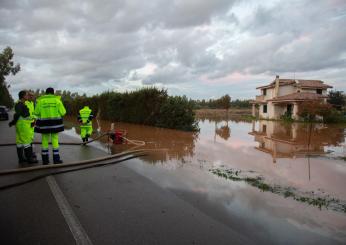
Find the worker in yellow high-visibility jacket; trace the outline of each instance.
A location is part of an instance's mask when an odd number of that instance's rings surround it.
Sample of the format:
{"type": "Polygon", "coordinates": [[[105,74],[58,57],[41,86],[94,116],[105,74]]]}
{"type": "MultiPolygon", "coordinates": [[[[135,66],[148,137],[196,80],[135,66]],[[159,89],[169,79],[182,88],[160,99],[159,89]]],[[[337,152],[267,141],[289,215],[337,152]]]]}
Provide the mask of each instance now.
{"type": "Polygon", "coordinates": [[[66,110],[61,100],[60,96],[54,95],[54,88],[46,88],[46,94],[38,98],[35,110],[35,115],[37,118],[35,128],[35,132],[42,134],[42,142],[41,151],[43,164],[45,165],[49,163],[49,139],[51,138],[53,149],[53,160],[54,164],[58,164],[64,162],[60,159],[59,148],[59,144],[58,133],[64,130],[63,117],[66,113],[66,110]]]}
{"type": "MultiPolygon", "coordinates": [[[[33,93],[31,91],[27,91],[28,96],[28,100],[25,101],[25,105],[28,107],[31,120],[31,130],[32,142],[34,139],[34,127],[36,119],[34,118],[36,118],[34,114],[35,106],[35,101],[34,103],[35,98],[33,93]]],[[[33,158],[37,159],[35,152],[33,150],[33,158]]],[[[31,146],[33,147],[32,143],[31,146]]]]}
{"type": "Polygon", "coordinates": [[[91,136],[93,130],[92,126],[92,122],[93,116],[92,111],[88,106],[84,106],[79,112],[78,120],[81,124],[80,127],[81,131],[80,135],[82,139],[83,142],[87,142],[89,137],[91,136]]]}
{"type": "Polygon", "coordinates": [[[23,90],[18,93],[19,99],[15,105],[15,113],[12,120],[9,124],[10,127],[15,125],[16,129],[16,138],[17,154],[20,165],[25,162],[30,163],[37,163],[37,160],[33,156],[32,145],[32,139],[31,120],[29,109],[25,104],[25,101],[28,100],[28,96],[27,91],[23,90]]]}

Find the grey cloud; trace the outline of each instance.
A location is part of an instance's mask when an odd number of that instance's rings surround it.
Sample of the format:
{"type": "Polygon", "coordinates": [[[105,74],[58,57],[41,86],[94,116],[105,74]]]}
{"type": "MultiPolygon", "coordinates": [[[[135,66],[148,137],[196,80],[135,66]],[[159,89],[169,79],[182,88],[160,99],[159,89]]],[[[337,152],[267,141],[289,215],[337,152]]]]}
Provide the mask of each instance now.
{"type": "Polygon", "coordinates": [[[224,0],[205,1],[193,0],[188,1],[180,0],[172,1],[172,7],[171,5],[167,12],[167,17],[163,17],[165,18],[164,22],[167,27],[172,27],[191,26],[198,25],[210,22],[211,16],[218,14],[226,13],[231,6],[233,5],[234,1],[224,0]]]}
{"type": "MultiPolygon", "coordinates": [[[[270,9],[259,7],[254,16],[248,23],[242,24],[241,32],[247,34],[247,38],[243,41],[239,43],[235,43],[234,52],[226,55],[224,62],[218,64],[214,72],[209,74],[209,78],[217,78],[222,77],[232,72],[238,72],[255,74],[259,74],[267,72],[273,73],[288,72],[299,72],[325,69],[333,67],[341,67],[345,65],[346,42],[346,33],[341,31],[346,24],[346,18],[339,18],[335,21],[334,17],[340,12],[340,6],[327,6],[325,2],[318,2],[317,7],[315,1],[297,1],[295,2],[279,2],[270,9]]],[[[346,4],[342,4],[341,6],[346,10],[346,4]]]]}
{"type": "Polygon", "coordinates": [[[210,79],[223,78],[234,72],[257,75],[296,72],[304,75],[314,71],[318,74],[331,69],[342,70],[345,65],[346,49],[346,33],[342,31],[346,25],[346,4],[340,1],[276,1],[268,5],[252,1],[258,6],[249,16],[243,17],[234,6],[239,7],[243,2],[232,0],[203,1],[199,0],[151,1],[122,0],[112,1],[86,1],[2,0],[0,6],[0,47],[10,46],[14,49],[16,62],[22,63],[22,71],[12,78],[14,89],[24,86],[43,86],[48,81],[53,81],[54,86],[85,90],[106,89],[111,85],[133,86],[125,83],[130,80],[140,80],[145,84],[162,83],[166,85],[191,84],[191,88],[201,83],[201,77],[210,79]],[[152,75],[147,76],[134,72],[150,63],[157,67],[152,75]],[[25,83],[26,79],[36,83],[25,83]]]}
{"type": "Polygon", "coordinates": [[[272,33],[279,34],[283,32],[288,32],[299,36],[303,33],[312,31],[320,28],[324,25],[328,25],[328,22],[337,16],[341,14],[340,9],[346,9],[346,3],[335,1],[334,5],[332,1],[316,0],[308,0],[300,1],[294,0],[296,1],[285,1],[277,2],[273,7],[267,7],[259,6],[251,17],[242,25],[244,29],[250,30],[252,34],[261,35],[267,33],[272,33]]]}
{"type": "Polygon", "coordinates": [[[143,78],[143,83],[146,84],[153,84],[157,83],[168,84],[172,84],[188,82],[193,80],[192,76],[190,74],[189,69],[183,66],[177,65],[168,65],[164,67],[162,67],[153,74],[143,78]]]}

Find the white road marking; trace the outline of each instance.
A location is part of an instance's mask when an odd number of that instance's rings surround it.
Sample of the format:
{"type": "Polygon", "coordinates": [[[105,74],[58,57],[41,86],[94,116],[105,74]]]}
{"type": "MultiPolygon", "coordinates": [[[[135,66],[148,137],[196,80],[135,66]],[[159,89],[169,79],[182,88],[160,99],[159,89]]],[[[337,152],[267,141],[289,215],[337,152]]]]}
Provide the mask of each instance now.
{"type": "Polygon", "coordinates": [[[62,214],[64,217],[75,240],[77,245],[92,245],[92,243],[86,232],[80,223],[77,217],[74,213],[71,207],[66,198],[59,187],[54,177],[53,176],[49,176],[45,178],[51,190],[53,195],[55,198],[62,214]]]}

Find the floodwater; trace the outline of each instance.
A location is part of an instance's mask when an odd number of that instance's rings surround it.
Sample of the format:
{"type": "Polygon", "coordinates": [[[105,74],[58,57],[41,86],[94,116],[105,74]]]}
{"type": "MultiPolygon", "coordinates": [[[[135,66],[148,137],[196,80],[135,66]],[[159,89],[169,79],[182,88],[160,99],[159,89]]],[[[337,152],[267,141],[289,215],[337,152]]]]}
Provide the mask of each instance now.
{"type": "MultiPolygon", "coordinates": [[[[155,149],[147,155],[127,164],[130,168],[178,196],[205,214],[262,244],[346,244],[346,145],[345,140],[346,126],[334,125],[292,123],[290,124],[271,121],[256,121],[250,122],[226,120],[203,119],[199,120],[200,132],[195,133],[123,123],[115,123],[115,129],[127,130],[127,138],[146,142],[140,149],[155,149]]],[[[95,132],[104,132],[110,130],[111,122],[103,121],[94,121],[95,132]]],[[[134,144],[112,145],[110,149],[113,153],[136,148],[134,144]]],[[[99,140],[106,147],[107,137],[99,140]]],[[[71,130],[79,134],[78,127],[73,126],[71,130]]]]}

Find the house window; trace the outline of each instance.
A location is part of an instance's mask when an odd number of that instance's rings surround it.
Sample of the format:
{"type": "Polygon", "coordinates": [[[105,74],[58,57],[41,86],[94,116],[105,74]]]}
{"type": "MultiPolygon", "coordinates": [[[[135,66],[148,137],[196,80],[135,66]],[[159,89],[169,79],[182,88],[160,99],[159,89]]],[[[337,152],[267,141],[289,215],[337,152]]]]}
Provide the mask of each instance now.
{"type": "Polygon", "coordinates": [[[267,113],[267,105],[263,105],[263,113],[267,113]]]}
{"type": "Polygon", "coordinates": [[[262,132],[265,133],[266,133],[267,126],[266,125],[262,125],[262,132]]]}
{"type": "Polygon", "coordinates": [[[263,90],[263,94],[265,97],[267,93],[265,92],[268,90],[264,89],[263,90]]]}
{"type": "Polygon", "coordinates": [[[316,89],[316,93],[318,94],[322,94],[322,89],[316,89]]]}

